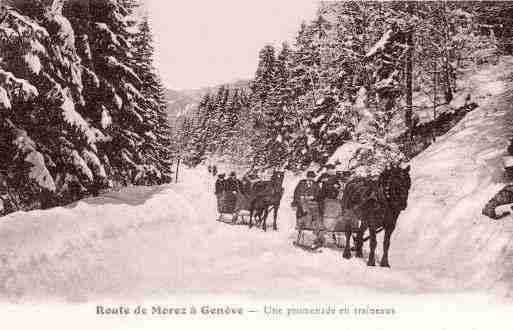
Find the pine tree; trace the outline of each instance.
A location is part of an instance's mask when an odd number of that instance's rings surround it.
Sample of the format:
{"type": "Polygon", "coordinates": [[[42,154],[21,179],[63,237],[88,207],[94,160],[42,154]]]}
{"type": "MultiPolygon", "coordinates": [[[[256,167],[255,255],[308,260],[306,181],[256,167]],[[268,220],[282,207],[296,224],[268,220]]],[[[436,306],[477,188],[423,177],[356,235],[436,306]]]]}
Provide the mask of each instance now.
{"type": "MultiPolygon", "coordinates": [[[[166,111],[165,88],[158,76],[153,62],[154,56],[153,39],[149,22],[148,17],[144,16],[139,26],[139,30],[133,41],[134,53],[133,60],[136,73],[141,80],[140,88],[141,92],[144,97],[144,101],[142,106],[144,121],[152,125],[152,131],[148,130],[144,135],[144,143],[142,147],[144,151],[144,159],[146,163],[143,169],[156,178],[153,179],[160,183],[172,181],[172,161],[170,129],[166,111]]],[[[152,183],[151,180],[146,183],[152,183]]]]}
{"type": "Polygon", "coordinates": [[[148,171],[148,167],[163,163],[161,158],[154,162],[142,148],[149,135],[158,135],[159,127],[165,127],[163,106],[152,121],[147,111],[147,99],[140,90],[142,81],[136,72],[137,66],[131,51],[133,21],[130,16],[135,4],[133,0],[64,1],[40,1],[12,0],[0,11],[0,147],[4,155],[0,170],[0,197],[4,209],[11,210],[51,206],[57,203],[65,203],[90,194],[96,194],[101,189],[116,184],[136,183],[139,179],[147,184],[157,182],[157,171],[148,171]]]}

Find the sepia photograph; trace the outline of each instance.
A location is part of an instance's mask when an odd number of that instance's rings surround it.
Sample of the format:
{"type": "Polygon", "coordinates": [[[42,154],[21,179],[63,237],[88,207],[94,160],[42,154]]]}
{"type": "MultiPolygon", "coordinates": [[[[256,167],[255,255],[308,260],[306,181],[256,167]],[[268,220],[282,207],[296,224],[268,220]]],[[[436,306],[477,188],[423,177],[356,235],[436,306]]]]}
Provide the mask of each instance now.
{"type": "Polygon", "coordinates": [[[5,329],[167,329],[188,327],[234,329],[272,327],[359,329],[513,329],[513,52],[513,1],[121,0],[0,0],[0,319],[5,329]]]}

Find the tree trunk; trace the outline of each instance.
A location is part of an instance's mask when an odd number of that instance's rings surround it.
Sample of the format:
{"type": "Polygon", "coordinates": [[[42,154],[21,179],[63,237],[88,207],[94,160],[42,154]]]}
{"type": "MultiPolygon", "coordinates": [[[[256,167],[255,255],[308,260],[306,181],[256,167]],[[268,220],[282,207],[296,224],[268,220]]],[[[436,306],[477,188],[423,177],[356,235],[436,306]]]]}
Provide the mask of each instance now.
{"type": "MultiPolygon", "coordinates": [[[[411,26],[407,38],[408,51],[406,61],[406,102],[405,119],[405,123],[407,128],[406,141],[406,150],[410,154],[413,143],[413,76],[413,65],[414,47],[413,36],[414,30],[411,26]]],[[[414,2],[408,2],[408,12],[411,16],[413,13],[414,7],[414,2]]]]}
{"type": "Polygon", "coordinates": [[[178,158],[177,163],[176,170],[175,179],[175,183],[179,182],[178,181],[179,168],[180,164],[180,158],[178,158]]]}
{"type": "Polygon", "coordinates": [[[413,131],[413,67],[413,31],[410,31],[407,42],[409,47],[406,62],[406,103],[405,118],[405,122],[407,129],[406,141],[408,153],[412,145],[413,131]]]}

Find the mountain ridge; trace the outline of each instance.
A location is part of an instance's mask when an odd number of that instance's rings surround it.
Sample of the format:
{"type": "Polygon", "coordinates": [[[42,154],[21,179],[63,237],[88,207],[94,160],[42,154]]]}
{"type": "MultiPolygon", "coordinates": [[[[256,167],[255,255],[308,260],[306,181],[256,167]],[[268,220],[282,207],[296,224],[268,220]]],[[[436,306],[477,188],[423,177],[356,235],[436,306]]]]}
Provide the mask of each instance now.
{"type": "Polygon", "coordinates": [[[180,117],[186,116],[194,110],[203,96],[209,93],[214,93],[222,86],[226,86],[232,89],[240,88],[248,90],[250,86],[251,80],[247,79],[240,79],[232,82],[206,87],[197,88],[195,89],[187,89],[179,90],[166,88],[165,96],[168,105],[167,107],[168,117],[172,125],[173,126],[180,117]]]}

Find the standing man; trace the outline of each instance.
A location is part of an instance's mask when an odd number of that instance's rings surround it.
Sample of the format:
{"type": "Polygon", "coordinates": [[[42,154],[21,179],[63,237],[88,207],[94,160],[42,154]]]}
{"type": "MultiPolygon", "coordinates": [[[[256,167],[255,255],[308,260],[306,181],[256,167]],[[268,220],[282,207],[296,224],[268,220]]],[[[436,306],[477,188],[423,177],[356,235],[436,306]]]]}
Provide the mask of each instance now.
{"type": "Polygon", "coordinates": [[[249,196],[252,187],[252,183],[248,175],[244,175],[240,186],[240,190],[243,195],[248,196],[249,196]]]}
{"type": "Polygon", "coordinates": [[[217,198],[217,207],[218,213],[220,218],[223,212],[224,201],[225,183],[226,185],[225,178],[225,174],[218,174],[218,178],[215,183],[215,194],[217,198]]]}
{"type": "Polygon", "coordinates": [[[324,214],[326,201],[328,199],[336,200],[339,194],[340,185],[337,178],[335,170],[335,166],[329,163],[326,167],[326,172],[319,177],[318,181],[321,185],[320,200],[320,208],[321,216],[325,215],[324,214]]]}
{"type": "Polygon", "coordinates": [[[322,230],[323,224],[319,211],[320,189],[319,185],[315,180],[315,172],[308,170],[306,179],[301,180],[295,188],[293,200],[293,205],[297,207],[296,214],[297,220],[309,214],[311,216],[314,233],[316,237],[311,248],[314,249],[322,245],[324,241],[322,230]]]}
{"type": "Polygon", "coordinates": [[[225,182],[225,208],[228,214],[229,213],[233,213],[235,209],[236,205],[237,196],[240,187],[239,182],[234,171],[232,171],[229,176],[229,177],[225,182]]]}
{"type": "Polygon", "coordinates": [[[351,176],[351,172],[349,171],[337,171],[336,174],[337,181],[339,185],[339,193],[337,197],[338,200],[342,200],[345,187],[351,176]]]}
{"type": "Polygon", "coordinates": [[[225,191],[227,191],[233,193],[237,193],[239,190],[239,181],[236,176],[236,172],[232,171],[229,176],[229,177],[226,181],[225,191]]]}

